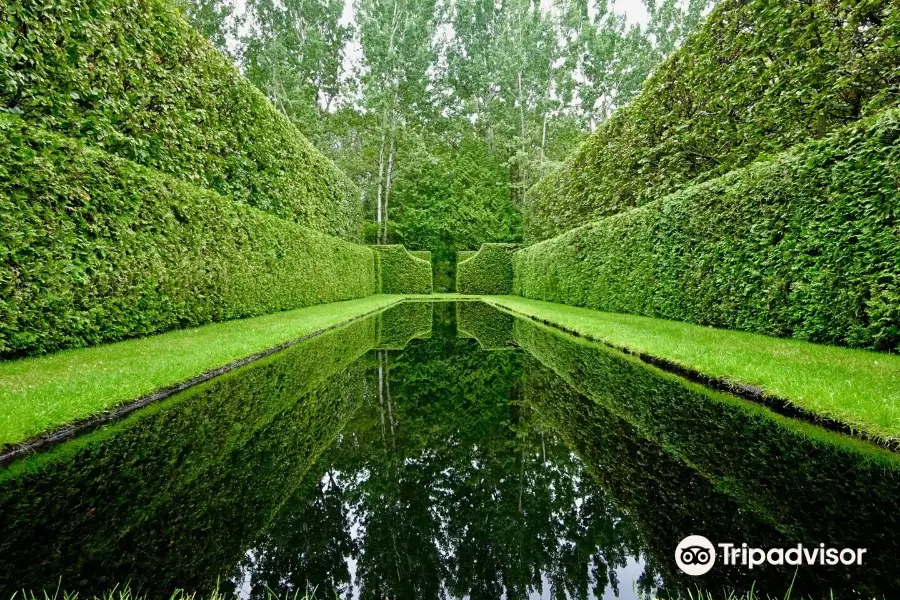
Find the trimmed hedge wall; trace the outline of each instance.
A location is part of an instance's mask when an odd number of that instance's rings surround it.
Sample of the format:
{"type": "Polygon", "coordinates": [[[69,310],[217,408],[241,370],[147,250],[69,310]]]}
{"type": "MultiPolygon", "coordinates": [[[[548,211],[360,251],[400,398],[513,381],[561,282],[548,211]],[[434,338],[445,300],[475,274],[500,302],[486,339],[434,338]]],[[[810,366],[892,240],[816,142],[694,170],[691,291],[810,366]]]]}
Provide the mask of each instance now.
{"type": "Polygon", "coordinates": [[[478,253],[478,250],[461,250],[457,252],[457,264],[464,261],[474,256],[478,253]]]}
{"type": "Polygon", "coordinates": [[[515,293],[529,297],[604,310],[639,314],[825,343],[884,350],[896,349],[900,340],[900,174],[900,110],[894,109],[846,128],[827,139],[800,146],[773,159],[681,191],[634,210],[595,222],[519,251],[515,257],[515,293]]]}
{"type": "Polygon", "coordinates": [[[377,328],[375,350],[404,350],[412,339],[426,339],[431,337],[433,321],[433,303],[418,301],[414,302],[404,302],[379,313],[376,318],[377,328]]]}
{"type": "Polygon", "coordinates": [[[480,301],[465,301],[457,303],[457,325],[458,337],[469,337],[476,340],[483,350],[504,350],[516,347],[513,339],[513,326],[515,319],[512,315],[480,301]]]}
{"type": "Polygon", "coordinates": [[[810,0],[804,3],[785,0],[721,0],[703,26],[648,79],[641,94],[629,105],[617,111],[567,159],[563,166],[530,189],[523,207],[525,240],[529,243],[551,237],[587,222],[644,204],[689,184],[709,179],[750,163],[762,154],[774,154],[897,102],[900,91],[900,45],[896,42],[900,24],[900,11],[892,0],[810,0]]]}
{"type": "Polygon", "coordinates": [[[430,263],[414,256],[401,245],[375,245],[370,247],[376,252],[376,287],[377,293],[392,294],[432,294],[432,268],[430,263]]]}
{"type": "Polygon", "coordinates": [[[374,291],[374,263],[372,250],[305,228],[163,174],[40,129],[9,115],[0,117],[0,319],[0,356],[31,354],[112,341],[217,321],[252,316],[321,303],[367,296],[374,291]]]}
{"type": "Polygon", "coordinates": [[[518,244],[484,243],[476,255],[457,264],[457,272],[456,289],[458,293],[467,294],[477,294],[500,295],[513,293],[513,267],[512,260],[513,252],[518,248],[518,244]]]}
{"type": "Polygon", "coordinates": [[[430,251],[414,251],[410,250],[408,253],[416,258],[426,261],[430,264],[432,255],[430,251]]]}
{"type": "MultiPolygon", "coordinates": [[[[900,461],[894,454],[814,426],[774,414],[763,407],[715,392],[652,368],[618,351],[562,333],[524,319],[516,319],[513,339],[531,356],[565,380],[566,386],[553,385],[551,394],[532,384],[537,378],[548,380],[541,370],[526,361],[524,390],[527,402],[567,440],[580,442],[571,446],[591,468],[612,475],[618,468],[632,471],[618,481],[629,484],[620,499],[646,498],[648,511],[631,511],[631,515],[667,528],[676,523],[663,537],[648,534],[647,538],[666,541],[663,557],[687,530],[703,530],[718,539],[731,539],[735,525],[746,527],[744,537],[760,541],[767,531],[776,536],[763,545],[777,548],[795,539],[818,539],[839,547],[854,539],[879,539],[885,524],[899,521],[895,507],[900,480],[897,476],[900,461]],[[637,437],[635,451],[625,453],[626,447],[607,456],[629,456],[629,460],[605,460],[582,450],[598,450],[628,435],[637,437]],[[720,501],[705,504],[722,512],[694,511],[684,503],[706,490],[713,491],[720,501]],[[665,485],[685,464],[700,475],[699,486],[665,485]],[[659,444],[675,469],[645,463],[659,444]],[[702,528],[692,527],[677,518],[680,513],[706,522],[702,528]],[[655,485],[646,482],[646,475],[659,478],[655,485]],[[590,398],[577,401],[575,391],[590,398]],[[662,498],[675,500],[667,505],[662,498]]],[[[826,585],[807,580],[813,598],[829,587],[837,593],[849,585],[877,598],[879,590],[895,587],[894,553],[869,550],[881,557],[863,579],[841,580],[840,574],[822,574],[826,585]]],[[[754,577],[757,589],[783,590],[790,586],[791,571],[771,570],[769,583],[754,577]]]]}
{"type": "Polygon", "coordinates": [[[181,584],[197,591],[215,589],[225,565],[238,564],[246,548],[256,540],[300,481],[319,478],[310,469],[362,405],[367,388],[364,355],[374,342],[374,318],[363,319],[304,342],[138,412],[52,452],[38,454],[0,471],[0,549],[8,559],[0,565],[0,581],[18,581],[25,587],[39,590],[49,576],[80,584],[79,591],[102,593],[125,580],[148,596],[165,595],[181,584]],[[142,567],[134,573],[135,550],[139,546],[142,567]],[[47,560],[48,553],[66,557],[59,561],[47,560]],[[97,518],[79,518],[87,512],[97,518]],[[11,548],[21,549],[13,558],[11,548]],[[47,502],[56,497],[48,511],[47,502]]]}
{"type": "Polygon", "coordinates": [[[362,240],[362,206],[358,189],[329,159],[320,154],[281,113],[183,18],[170,0],[56,0],[12,0],[0,4],[0,112],[14,112],[46,128],[86,141],[109,152],[214,190],[229,198],[293,220],[305,226],[354,241],[362,240]]]}

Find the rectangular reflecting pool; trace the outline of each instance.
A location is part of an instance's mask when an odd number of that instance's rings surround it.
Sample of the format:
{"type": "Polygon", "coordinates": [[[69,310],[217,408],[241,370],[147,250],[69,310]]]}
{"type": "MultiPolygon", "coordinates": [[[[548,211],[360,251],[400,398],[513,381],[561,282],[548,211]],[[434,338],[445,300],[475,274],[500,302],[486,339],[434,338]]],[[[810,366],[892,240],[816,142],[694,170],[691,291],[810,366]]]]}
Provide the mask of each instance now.
{"type": "Polygon", "coordinates": [[[865,442],[775,414],[760,406],[701,387],[621,353],[476,302],[408,302],[325,333],[147,407],[123,419],[0,469],[0,599],[19,590],[67,590],[83,597],[126,585],[135,593],[151,599],[166,598],[177,589],[206,595],[214,590],[246,599],[309,593],[318,598],[506,598],[677,598],[702,589],[724,599],[726,591],[822,598],[900,598],[900,456],[865,442]],[[751,548],[866,548],[862,565],[724,564],[721,553],[703,576],[687,575],[676,561],[676,547],[689,535],[751,548]]]}

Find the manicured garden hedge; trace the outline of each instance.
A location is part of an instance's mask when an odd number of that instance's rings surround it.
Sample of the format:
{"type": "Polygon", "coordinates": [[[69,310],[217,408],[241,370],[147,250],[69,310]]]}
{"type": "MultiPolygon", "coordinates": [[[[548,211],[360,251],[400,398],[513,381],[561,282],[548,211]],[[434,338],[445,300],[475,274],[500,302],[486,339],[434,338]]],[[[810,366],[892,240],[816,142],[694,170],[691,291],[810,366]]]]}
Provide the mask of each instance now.
{"type": "Polygon", "coordinates": [[[197,32],[190,28],[170,0],[53,0],[11,0],[0,4],[0,112],[12,112],[52,130],[83,140],[104,150],[218,192],[234,200],[294,220],[299,224],[354,241],[362,241],[362,209],[358,190],[347,177],[311,145],[281,113],[197,32]]]}
{"type": "Polygon", "coordinates": [[[409,251],[409,254],[417,258],[425,261],[431,263],[431,259],[432,255],[430,251],[423,251],[409,251]]]}
{"type": "Polygon", "coordinates": [[[433,303],[419,301],[415,302],[404,302],[396,306],[391,307],[377,315],[377,341],[374,349],[383,350],[403,350],[412,339],[423,339],[431,337],[433,318],[433,303]]]}
{"type": "Polygon", "coordinates": [[[112,341],[217,321],[263,314],[314,304],[366,296],[374,292],[374,263],[372,250],[298,225],[144,167],[37,128],[14,116],[0,116],[0,356],[31,354],[112,341]]]}
{"type": "Polygon", "coordinates": [[[512,337],[515,318],[511,314],[499,310],[481,301],[467,301],[457,303],[457,328],[459,337],[470,337],[477,340],[482,350],[503,350],[515,347],[512,337]]]}
{"type": "Polygon", "coordinates": [[[898,186],[900,152],[900,110],[894,109],[843,129],[824,140],[810,143],[717,179],[688,188],[631,211],[600,220],[522,250],[515,255],[515,293],[528,297],[611,311],[632,313],[826,343],[885,350],[895,350],[900,342],[900,192],[898,186]]]}
{"type": "Polygon", "coordinates": [[[513,272],[512,259],[513,253],[519,246],[515,244],[484,243],[475,256],[457,264],[456,292],[466,294],[485,294],[498,295],[511,293],[513,288],[513,272]]]}
{"type": "Polygon", "coordinates": [[[0,472],[0,549],[8,559],[0,565],[0,580],[9,581],[13,573],[21,585],[39,590],[48,576],[76,582],[101,559],[105,567],[79,589],[104,590],[126,581],[151,596],[184,584],[191,589],[213,589],[224,565],[237,564],[246,549],[270,523],[272,518],[361,406],[366,392],[365,362],[358,360],[375,341],[374,317],[351,323],[175,396],[54,451],[33,456],[0,472]],[[66,559],[56,563],[42,559],[62,546],[66,559]],[[142,568],[134,572],[134,548],[141,547],[142,568]],[[186,531],[193,532],[175,544],[170,543],[186,531]],[[76,517],[89,512],[96,520],[76,517]],[[52,497],[52,510],[43,510],[52,497]],[[21,548],[13,559],[10,549],[21,548]]]}
{"type": "MultiPolygon", "coordinates": [[[[720,539],[730,539],[728,528],[740,523],[748,526],[765,514],[768,530],[789,539],[822,539],[839,546],[851,539],[877,539],[885,524],[898,521],[895,499],[900,487],[898,456],[853,439],[774,414],[763,407],[724,395],[664,373],[618,351],[555,331],[521,318],[514,321],[514,339],[519,346],[567,382],[544,394],[538,385],[527,385],[544,374],[526,361],[524,393],[527,401],[535,400],[539,413],[568,441],[581,441],[571,446],[591,466],[611,475],[616,468],[637,469],[620,481],[631,485],[625,498],[648,498],[650,510],[641,517],[671,527],[674,514],[665,512],[661,497],[676,500],[666,508],[685,510],[683,485],[668,488],[664,482],[678,470],[640,464],[653,455],[657,444],[679,469],[688,465],[702,476],[700,489],[692,488],[692,498],[712,482],[712,489],[744,510],[719,513],[718,529],[712,514],[701,509],[706,531],[720,539]],[[629,456],[630,460],[598,460],[599,456],[582,455],[579,450],[600,449],[630,433],[638,436],[637,452],[614,452],[612,456],[629,456]],[[647,473],[658,478],[656,485],[645,485],[647,473]],[[590,398],[578,402],[573,391],[590,398]],[[610,422],[611,414],[619,418],[618,427],[610,422]],[[814,499],[831,498],[825,504],[814,499]]],[[[852,583],[875,597],[880,586],[887,585],[893,571],[886,556],[878,566],[866,571],[870,576],[852,583]]],[[[788,589],[789,580],[779,587],[765,587],[757,580],[762,589],[788,589]]],[[[677,529],[671,533],[676,545],[680,535],[677,529]]],[[[792,577],[791,573],[780,572],[775,577],[792,577]]],[[[706,504],[722,508],[722,502],[706,504]]],[[[777,539],[770,547],[782,546],[777,539]]]]}
{"type": "Polygon", "coordinates": [[[900,44],[896,42],[900,24],[900,11],[892,0],[811,0],[803,3],[784,0],[721,0],[701,29],[665,62],[646,83],[640,95],[631,104],[615,112],[556,172],[547,176],[528,192],[523,210],[526,242],[533,243],[583,224],[653,200],[689,184],[709,179],[750,163],[762,154],[777,153],[895,103],[900,93],[900,44]]]}
{"type": "Polygon", "coordinates": [[[478,253],[478,250],[461,250],[457,252],[457,263],[462,262],[474,256],[478,253]]]}
{"type": "Polygon", "coordinates": [[[378,293],[391,294],[432,294],[432,269],[430,263],[414,256],[401,245],[376,245],[369,247],[376,251],[375,269],[376,273],[376,289],[378,293]]]}

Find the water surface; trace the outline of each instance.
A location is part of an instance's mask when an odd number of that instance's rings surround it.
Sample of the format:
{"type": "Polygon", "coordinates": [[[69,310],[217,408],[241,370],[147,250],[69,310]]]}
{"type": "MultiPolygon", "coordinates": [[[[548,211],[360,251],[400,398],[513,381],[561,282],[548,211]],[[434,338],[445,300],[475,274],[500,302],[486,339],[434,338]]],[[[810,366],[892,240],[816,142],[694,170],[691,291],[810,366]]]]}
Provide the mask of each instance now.
{"type": "Polygon", "coordinates": [[[125,583],[151,598],[162,598],[179,588],[204,593],[216,588],[246,598],[311,590],[321,598],[526,598],[671,598],[698,585],[711,591],[754,588],[781,597],[793,581],[794,592],[823,597],[897,597],[900,590],[898,505],[900,470],[895,456],[854,440],[776,416],[759,407],[693,385],[606,348],[497,311],[482,303],[407,303],[317,337],[159,403],[97,431],[0,470],[0,595],[24,588],[96,593],[125,583]],[[681,574],[674,562],[675,545],[688,534],[762,547],[828,544],[869,549],[863,567],[716,567],[700,579],[681,574]]]}

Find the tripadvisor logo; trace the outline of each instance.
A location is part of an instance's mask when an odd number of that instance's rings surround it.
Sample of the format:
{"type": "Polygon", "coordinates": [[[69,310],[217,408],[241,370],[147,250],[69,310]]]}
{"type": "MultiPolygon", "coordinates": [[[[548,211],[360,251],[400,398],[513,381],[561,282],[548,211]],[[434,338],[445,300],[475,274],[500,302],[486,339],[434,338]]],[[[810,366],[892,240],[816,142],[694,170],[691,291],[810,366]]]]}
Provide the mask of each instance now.
{"type": "Polygon", "coordinates": [[[718,543],[715,547],[712,542],[703,536],[692,535],[683,539],[676,548],[675,553],[676,564],[684,573],[694,576],[703,575],[711,570],[717,558],[716,546],[721,549],[722,564],[732,566],[745,566],[750,569],[762,565],[789,566],[812,565],[834,566],[839,564],[846,565],[862,565],[865,548],[836,548],[826,547],[824,543],[811,547],[805,547],[802,543],[790,548],[775,548],[765,549],[748,547],[745,542],[739,546],[733,543],[718,543]]]}
{"type": "Polygon", "coordinates": [[[715,549],[712,543],[707,538],[697,535],[692,535],[683,539],[678,545],[675,552],[675,556],[676,562],[679,568],[688,575],[697,576],[707,573],[715,563],[716,555],[715,549]]]}

